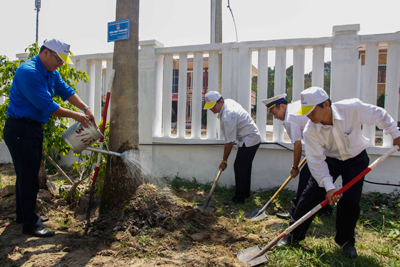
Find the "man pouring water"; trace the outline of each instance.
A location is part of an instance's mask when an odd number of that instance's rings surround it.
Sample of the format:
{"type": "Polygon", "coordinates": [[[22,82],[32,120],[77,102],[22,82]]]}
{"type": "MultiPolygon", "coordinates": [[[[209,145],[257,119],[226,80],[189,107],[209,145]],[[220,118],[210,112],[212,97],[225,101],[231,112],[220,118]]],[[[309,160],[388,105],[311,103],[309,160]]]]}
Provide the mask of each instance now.
{"type": "Polygon", "coordinates": [[[53,237],[55,233],[44,228],[42,222],[49,218],[40,218],[36,213],[36,200],[39,189],[38,175],[41,161],[43,137],[43,124],[47,123],[51,115],[59,117],[73,118],[85,127],[89,127],[89,119],[95,124],[95,119],[90,109],[79,97],[74,90],[63,81],[57,69],[65,63],[72,64],[69,54],[69,45],[53,38],[45,41],[38,55],[22,64],[15,73],[9,96],[9,105],[6,113],[8,117],[4,129],[4,139],[12,158],[16,174],[16,223],[22,223],[22,233],[42,237],[53,237]],[[83,113],[75,112],[62,107],[52,100],[54,94],[59,95],[63,100],[67,100],[72,104],[83,111],[83,113]]]}

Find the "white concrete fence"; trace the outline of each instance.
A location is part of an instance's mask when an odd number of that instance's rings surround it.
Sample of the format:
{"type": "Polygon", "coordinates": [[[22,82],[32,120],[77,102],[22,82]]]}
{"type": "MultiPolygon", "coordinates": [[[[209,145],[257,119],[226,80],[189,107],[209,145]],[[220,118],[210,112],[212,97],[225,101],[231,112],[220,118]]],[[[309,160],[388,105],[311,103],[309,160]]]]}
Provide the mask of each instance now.
{"type": "MultiPolygon", "coordinates": [[[[274,119],[272,140],[266,140],[266,108],[259,100],[267,98],[268,82],[268,58],[275,58],[274,95],[285,93],[286,84],[287,54],[293,54],[293,100],[298,100],[300,93],[304,88],[305,63],[307,51],[312,51],[312,85],[324,87],[324,62],[327,51],[331,51],[331,98],[333,102],[347,98],[358,98],[367,103],[376,104],[377,98],[378,54],[380,45],[387,45],[385,108],[397,122],[399,117],[400,45],[400,33],[369,35],[357,35],[361,25],[353,25],[333,26],[333,35],[328,37],[197,45],[173,47],[166,47],[154,40],[140,42],[139,63],[139,135],[144,165],[155,173],[170,177],[177,176],[189,179],[193,177],[202,182],[214,181],[223,152],[224,141],[219,132],[219,126],[215,115],[208,111],[207,116],[207,136],[203,138],[201,134],[201,124],[203,77],[203,57],[209,57],[209,71],[208,86],[209,90],[217,90],[220,83],[223,97],[234,99],[250,112],[251,104],[251,67],[257,60],[258,70],[258,78],[256,123],[261,133],[263,142],[277,142],[289,148],[293,148],[292,144],[284,142],[284,130],[281,122],[274,119]],[[172,78],[174,58],[179,60],[179,86],[176,136],[171,136],[172,78]],[[193,80],[191,126],[191,137],[185,137],[186,121],[186,108],[187,62],[189,57],[193,57],[193,80]],[[366,47],[365,66],[361,66],[358,49],[361,45],[366,47]],[[222,70],[219,74],[220,59],[222,59],[222,70]]],[[[101,121],[101,90],[107,87],[112,67],[112,53],[74,56],[75,68],[87,71],[91,81],[78,85],[79,96],[92,107],[97,121],[101,121]],[[106,61],[105,76],[102,70],[106,61]]],[[[275,144],[263,144],[258,151],[253,164],[252,181],[252,190],[280,185],[288,176],[292,161],[292,153],[275,144]]],[[[367,176],[366,180],[383,183],[400,184],[397,168],[400,154],[397,152],[367,176]]],[[[367,150],[372,162],[390,147],[392,143],[391,137],[384,134],[382,147],[375,146],[375,126],[364,126],[363,133],[370,141],[370,146],[367,150]]],[[[237,152],[233,151],[228,161],[228,169],[221,175],[220,184],[234,185],[233,163],[237,152]]],[[[392,192],[397,187],[374,185],[366,183],[363,191],[392,192]]],[[[1,149],[2,160],[9,159],[8,152],[1,149]]],[[[288,188],[295,190],[298,186],[296,181],[289,184],[288,188]]],[[[341,186],[341,182],[337,182],[337,187],[341,186]]]]}

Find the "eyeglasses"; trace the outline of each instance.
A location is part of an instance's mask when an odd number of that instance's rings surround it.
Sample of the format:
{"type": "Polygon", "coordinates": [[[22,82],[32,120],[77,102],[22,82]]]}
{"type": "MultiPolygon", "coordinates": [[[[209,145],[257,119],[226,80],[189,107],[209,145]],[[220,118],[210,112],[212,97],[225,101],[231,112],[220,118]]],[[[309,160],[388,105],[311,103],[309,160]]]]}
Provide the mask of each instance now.
{"type": "Polygon", "coordinates": [[[55,55],[55,52],[50,52],[57,60],[59,63],[63,63],[64,62],[60,57],[55,55]]]}

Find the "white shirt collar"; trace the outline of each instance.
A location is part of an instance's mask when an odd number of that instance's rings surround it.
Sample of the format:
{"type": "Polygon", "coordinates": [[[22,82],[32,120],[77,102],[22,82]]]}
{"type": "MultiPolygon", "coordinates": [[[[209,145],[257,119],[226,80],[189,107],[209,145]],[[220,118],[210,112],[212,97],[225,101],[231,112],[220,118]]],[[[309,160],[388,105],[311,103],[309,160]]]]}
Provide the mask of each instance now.
{"type": "Polygon", "coordinates": [[[219,120],[222,115],[226,105],[225,100],[223,106],[220,111],[217,115],[217,117],[219,120]]]}
{"type": "Polygon", "coordinates": [[[285,117],[283,121],[283,123],[287,122],[288,116],[288,107],[287,105],[285,113],[285,117]]]}
{"type": "MultiPolygon", "coordinates": [[[[343,120],[343,118],[337,109],[334,105],[333,103],[331,106],[332,115],[333,119],[333,125],[335,121],[336,120],[343,120]]],[[[319,133],[322,127],[327,128],[332,127],[332,125],[323,125],[322,123],[318,123],[317,125],[316,123],[316,128],[319,133]]]]}

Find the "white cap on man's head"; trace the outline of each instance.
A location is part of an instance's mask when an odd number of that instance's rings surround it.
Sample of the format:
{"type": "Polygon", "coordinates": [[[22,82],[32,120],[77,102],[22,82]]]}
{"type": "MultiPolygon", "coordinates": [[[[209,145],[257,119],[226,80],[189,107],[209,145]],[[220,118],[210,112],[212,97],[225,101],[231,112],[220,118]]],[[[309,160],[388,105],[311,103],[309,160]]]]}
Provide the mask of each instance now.
{"type": "Polygon", "coordinates": [[[274,107],[278,104],[285,102],[287,102],[286,98],[287,94],[285,93],[266,99],[260,101],[265,104],[267,108],[267,112],[268,112],[274,107]]]}
{"type": "Polygon", "coordinates": [[[220,93],[216,91],[209,91],[209,92],[205,94],[205,102],[204,109],[209,109],[213,108],[218,100],[222,97],[220,93]]]}
{"type": "Polygon", "coordinates": [[[57,53],[57,54],[63,61],[64,62],[68,64],[73,64],[73,63],[69,56],[70,50],[70,45],[67,44],[60,41],[56,39],[51,39],[49,40],[45,40],[43,44],[45,47],[57,53]]]}
{"type": "Polygon", "coordinates": [[[302,91],[300,95],[301,103],[301,108],[297,113],[297,114],[302,115],[307,115],[312,112],[316,105],[320,104],[324,102],[329,99],[329,97],[325,91],[322,88],[314,86],[316,87],[311,87],[302,91]]]}

